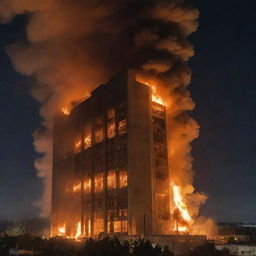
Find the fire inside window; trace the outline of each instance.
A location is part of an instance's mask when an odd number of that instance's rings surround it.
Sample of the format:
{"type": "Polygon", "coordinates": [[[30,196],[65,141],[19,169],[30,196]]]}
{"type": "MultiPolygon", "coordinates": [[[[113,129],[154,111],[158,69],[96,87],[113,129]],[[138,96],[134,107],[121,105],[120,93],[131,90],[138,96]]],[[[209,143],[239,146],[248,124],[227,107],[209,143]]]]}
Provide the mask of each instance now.
{"type": "Polygon", "coordinates": [[[87,149],[91,147],[91,134],[87,135],[85,135],[84,140],[84,148],[87,149]]]}
{"type": "Polygon", "coordinates": [[[108,232],[111,233],[126,233],[128,229],[127,220],[112,220],[114,221],[109,221],[108,224],[108,232]]]}
{"type": "Polygon", "coordinates": [[[92,144],[91,137],[91,127],[92,126],[88,125],[85,127],[84,134],[84,149],[87,149],[91,147],[91,142],[92,144]]]}
{"type": "Polygon", "coordinates": [[[120,188],[125,187],[127,187],[128,183],[127,176],[127,172],[126,170],[123,170],[119,171],[119,186],[120,188]]]}
{"type": "Polygon", "coordinates": [[[126,134],[127,130],[127,126],[126,128],[127,124],[127,120],[126,119],[122,119],[124,120],[119,121],[118,129],[119,135],[126,134]]]}
{"type": "Polygon", "coordinates": [[[94,178],[95,186],[95,193],[101,193],[103,190],[103,174],[102,172],[97,174],[96,174],[94,178]]]}
{"type": "Polygon", "coordinates": [[[77,192],[81,190],[81,183],[79,182],[73,185],[73,192],[77,192]]]}
{"type": "Polygon", "coordinates": [[[107,134],[108,138],[110,139],[114,137],[115,135],[115,119],[112,119],[108,121],[107,134]]]}
{"type": "Polygon", "coordinates": [[[84,183],[84,191],[87,195],[88,194],[91,192],[91,179],[89,178],[85,178],[84,183]]]}
{"type": "Polygon", "coordinates": [[[115,189],[116,187],[116,182],[117,184],[116,179],[116,174],[115,170],[112,170],[108,172],[107,177],[107,185],[108,189],[115,189]]]}
{"type": "Polygon", "coordinates": [[[95,233],[99,233],[98,234],[103,232],[104,230],[104,225],[103,218],[95,218],[94,223],[94,227],[95,233]]]}
{"type": "Polygon", "coordinates": [[[128,215],[128,210],[126,209],[120,209],[119,212],[119,216],[122,217],[127,217],[128,215]]]}

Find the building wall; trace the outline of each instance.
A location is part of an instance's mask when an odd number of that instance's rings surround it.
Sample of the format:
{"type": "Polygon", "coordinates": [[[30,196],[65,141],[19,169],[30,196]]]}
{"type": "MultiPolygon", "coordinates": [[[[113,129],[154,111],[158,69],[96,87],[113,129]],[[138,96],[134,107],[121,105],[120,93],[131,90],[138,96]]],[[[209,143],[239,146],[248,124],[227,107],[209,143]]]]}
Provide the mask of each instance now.
{"type": "Polygon", "coordinates": [[[141,84],[135,81],[135,77],[131,74],[128,81],[128,180],[129,184],[128,195],[129,223],[129,235],[135,235],[152,234],[152,202],[153,201],[152,194],[153,189],[152,176],[152,135],[150,95],[149,87],[141,84]]]}
{"type": "Polygon", "coordinates": [[[165,114],[160,118],[153,109],[154,107],[151,100],[151,91],[148,86],[135,81],[135,73],[128,71],[117,75],[105,85],[101,85],[93,91],[91,97],[74,108],[69,116],[57,118],[54,131],[53,160],[52,230],[53,235],[62,235],[59,230],[65,225],[65,236],[75,237],[80,226],[82,235],[90,236],[102,233],[113,233],[137,235],[163,234],[161,225],[166,224],[169,219],[169,180],[167,159],[165,114]],[[161,157],[165,164],[159,167],[156,163],[161,157]],[[157,143],[162,145],[160,152],[156,147],[157,143]],[[156,136],[159,129],[162,139],[156,136]],[[159,194],[164,195],[159,199],[159,194]]]}

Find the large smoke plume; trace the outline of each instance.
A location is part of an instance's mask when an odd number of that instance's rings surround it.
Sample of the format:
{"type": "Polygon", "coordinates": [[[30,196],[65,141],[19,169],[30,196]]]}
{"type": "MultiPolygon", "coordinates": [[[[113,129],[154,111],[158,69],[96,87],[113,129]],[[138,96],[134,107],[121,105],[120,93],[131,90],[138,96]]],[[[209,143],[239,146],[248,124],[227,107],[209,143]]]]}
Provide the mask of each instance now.
{"type": "Polygon", "coordinates": [[[36,151],[45,154],[35,162],[39,177],[42,177],[45,183],[45,192],[41,201],[42,215],[47,216],[50,211],[51,163],[51,148],[53,116],[64,107],[71,107],[74,102],[84,97],[94,88],[105,81],[116,72],[126,68],[131,68],[137,71],[137,79],[141,81],[149,81],[156,85],[157,91],[169,107],[170,122],[170,171],[175,183],[181,187],[192,215],[197,217],[200,204],[206,200],[206,196],[194,192],[191,151],[190,142],[199,136],[199,125],[186,113],[194,108],[194,104],[186,87],[190,83],[191,75],[187,62],[194,54],[193,48],[186,37],[197,29],[198,10],[194,9],[187,0],[110,0],[106,1],[92,0],[0,0],[0,10],[2,22],[10,22],[15,15],[24,14],[28,15],[27,34],[27,40],[12,45],[7,49],[17,71],[29,76],[33,76],[37,81],[31,94],[42,103],[40,113],[44,119],[44,129],[34,133],[36,151]]]}

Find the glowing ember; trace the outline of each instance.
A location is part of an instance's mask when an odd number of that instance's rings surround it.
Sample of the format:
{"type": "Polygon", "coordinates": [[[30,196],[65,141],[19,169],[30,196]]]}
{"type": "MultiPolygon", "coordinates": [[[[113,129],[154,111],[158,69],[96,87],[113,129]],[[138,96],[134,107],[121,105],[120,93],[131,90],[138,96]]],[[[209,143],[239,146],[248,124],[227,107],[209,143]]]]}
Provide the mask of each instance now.
{"type": "Polygon", "coordinates": [[[91,147],[91,135],[87,135],[89,136],[85,136],[84,139],[84,148],[87,149],[91,147]]]}
{"type": "Polygon", "coordinates": [[[81,237],[81,223],[80,221],[77,225],[77,229],[75,237],[75,239],[79,239],[77,238],[81,237]]]}
{"type": "Polygon", "coordinates": [[[82,143],[80,138],[79,140],[75,142],[75,152],[78,153],[81,151],[81,145],[82,143]]]}
{"type": "Polygon", "coordinates": [[[63,107],[62,109],[62,113],[65,115],[70,115],[70,109],[67,107],[63,107]]]}
{"type": "Polygon", "coordinates": [[[66,231],[66,227],[65,223],[62,227],[58,228],[58,231],[60,235],[65,235],[66,231]]]}

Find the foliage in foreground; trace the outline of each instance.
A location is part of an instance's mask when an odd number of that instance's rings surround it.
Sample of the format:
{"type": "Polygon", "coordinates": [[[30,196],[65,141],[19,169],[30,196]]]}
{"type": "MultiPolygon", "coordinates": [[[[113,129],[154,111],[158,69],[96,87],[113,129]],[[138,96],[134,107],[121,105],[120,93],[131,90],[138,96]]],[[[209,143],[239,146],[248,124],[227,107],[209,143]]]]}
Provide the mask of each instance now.
{"type": "Polygon", "coordinates": [[[153,244],[149,241],[141,239],[132,242],[130,241],[121,241],[116,238],[112,238],[108,237],[101,239],[89,239],[83,242],[79,243],[76,241],[60,238],[53,238],[48,240],[44,240],[40,238],[36,238],[26,234],[15,238],[14,237],[4,236],[0,239],[0,256],[7,256],[10,248],[29,249],[40,251],[39,256],[174,256],[167,247],[163,248],[157,245],[153,244]]]}
{"type": "MultiPolygon", "coordinates": [[[[132,241],[121,241],[116,238],[107,237],[102,239],[89,239],[82,242],[78,242],[74,240],[71,240],[58,237],[49,239],[49,240],[38,237],[34,237],[28,234],[26,234],[16,237],[11,237],[7,235],[0,237],[0,256],[5,256],[9,255],[9,248],[30,249],[40,252],[37,256],[173,256],[173,254],[167,247],[163,248],[148,241],[143,239],[132,241]]],[[[216,250],[214,244],[205,244],[190,251],[187,256],[231,256],[227,250],[220,251],[216,250]]]]}

